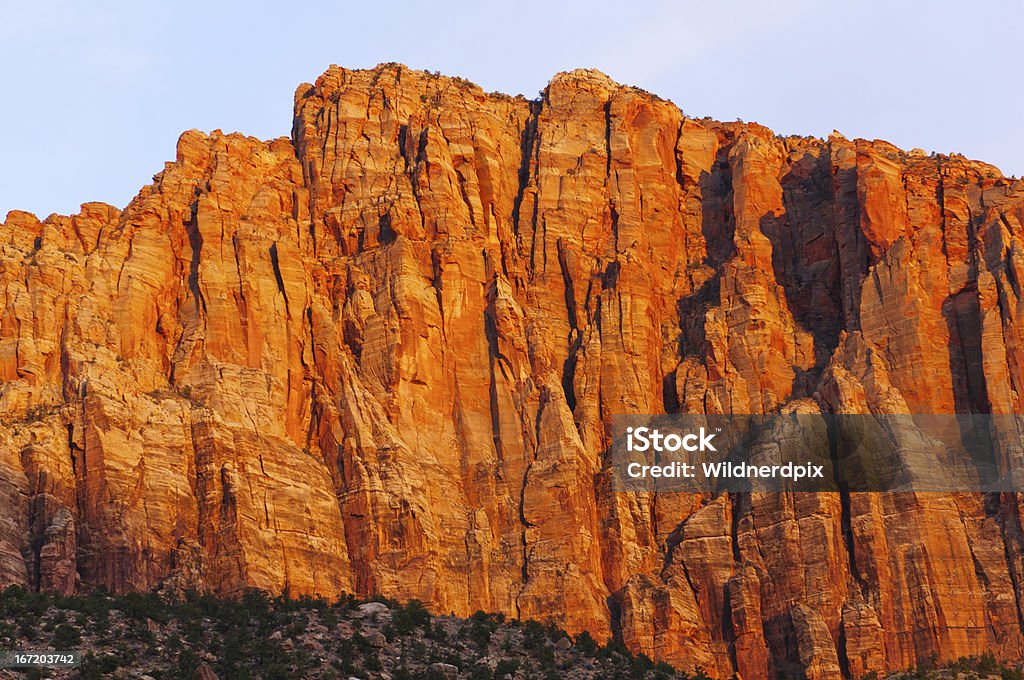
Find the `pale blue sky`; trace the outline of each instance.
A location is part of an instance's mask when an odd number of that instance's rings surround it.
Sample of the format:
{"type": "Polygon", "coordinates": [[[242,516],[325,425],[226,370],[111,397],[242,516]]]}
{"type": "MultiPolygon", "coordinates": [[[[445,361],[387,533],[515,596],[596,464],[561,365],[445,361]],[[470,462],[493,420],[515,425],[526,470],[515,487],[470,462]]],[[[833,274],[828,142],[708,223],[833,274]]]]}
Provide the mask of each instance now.
{"type": "Polygon", "coordinates": [[[778,132],[825,136],[834,128],[850,137],[883,138],[905,148],[960,152],[995,164],[1008,174],[1024,175],[1024,92],[1020,84],[1024,7],[1022,0],[986,2],[839,0],[728,0],[648,2],[480,0],[473,2],[343,2],[273,3],[257,0],[236,3],[49,0],[0,0],[0,219],[14,207],[40,214],[77,212],[80,203],[98,199],[121,207],[173,157],[176,138],[187,128],[236,130],[266,139],[290,134],[292,93],[299,82],[312,81],[331,63],[362,68],[389,61],[465,77],[488,89],[535,96],[555,71],[596,66],[623,83],[639,86],[675,101],[689,115],[762,122],[778,132]]]}

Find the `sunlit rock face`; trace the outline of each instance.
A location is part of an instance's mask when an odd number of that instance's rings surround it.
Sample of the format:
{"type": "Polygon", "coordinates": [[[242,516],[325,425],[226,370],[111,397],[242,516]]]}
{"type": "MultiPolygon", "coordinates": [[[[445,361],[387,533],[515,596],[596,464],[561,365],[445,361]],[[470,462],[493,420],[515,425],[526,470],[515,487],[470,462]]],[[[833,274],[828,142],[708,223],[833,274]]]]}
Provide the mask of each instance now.
{"type": "Polygon", "coordinates": [[[1019,498],[1013,495],[863,494],[613,494],[606,455],[612,416],[624,413],[768,413],[782,410],[897,413],[1012,413],[1021,411],[1024,184],[962,157],[909,155],[882,141],[778,137],[760,125],[690,119],[675,105],[589,70],[558,74],[536,101],[487,93],[467,82],[388,65],[364,72],[334,67],[296,92],[292,138],[266,142],[234,134],[186,132],[170,162],[124,211],[92,203],[71,217],[10,213],[0,230],[0,580],[65,593],[86,589],[238,592],[248,587],[329,596],[344,592],[421,599],[439,612],[495,611],[622,639],[635,651],[721,676],[829,678],[981,653],[1021,658],[1024,563],[1019,498]]]}

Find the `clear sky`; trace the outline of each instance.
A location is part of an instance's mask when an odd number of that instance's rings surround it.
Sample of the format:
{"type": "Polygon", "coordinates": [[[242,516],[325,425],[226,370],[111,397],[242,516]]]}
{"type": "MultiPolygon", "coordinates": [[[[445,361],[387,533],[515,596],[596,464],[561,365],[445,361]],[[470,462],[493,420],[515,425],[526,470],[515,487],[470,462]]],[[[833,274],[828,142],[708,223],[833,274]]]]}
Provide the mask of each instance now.
{"type": "Polygon", "coordinates": [[[1021,46],[1024,41],[1024,1],[794,0],[679,0],[660,2],[527,0],[306,2],[153,2],[97,0],[0,0],[0,219],[15,207],[44,215],[77,212],[80,203],[98,199],[121,207],[173,157],[176,138],[186,129],[239,131],[265,139],[290,134],[292,94],[299,83],[313,81],[330,63],[361,68],[389,61],[465,77],[488,89],[535,96],[556,71],[595,66],[621,82],[642,87],[676,102],[688,115],[761,122],[780,133],[825,136],[835,128],[849,137],[883,138],[905,148],[958,152],[995,164],[1007,174],[1024,175],[1024,89],[1021,85],[1021,46]]]}

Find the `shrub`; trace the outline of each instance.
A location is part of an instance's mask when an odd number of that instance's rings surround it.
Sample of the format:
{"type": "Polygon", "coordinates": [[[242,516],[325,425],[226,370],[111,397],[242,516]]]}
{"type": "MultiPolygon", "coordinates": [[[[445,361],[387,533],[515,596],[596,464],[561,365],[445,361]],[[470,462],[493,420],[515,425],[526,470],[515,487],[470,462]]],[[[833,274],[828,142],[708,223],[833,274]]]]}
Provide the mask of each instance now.
{"type": "Polygon", "coordinates": [[[523,626],[524,642],[525,649],[535,649],[541,645],[547,638],[546,630],[542,624],[534,620],[530,619],[525,622],[523,626]]]}
{"type": "Polygon", "coordinates": [[[78,629],[71,624],[63,623],[56,627],[54,634],[53,641],[54,647],[59,650],[75,650],[81,643],[81,635],[78,629]]]}
{"type": "Polygon", "coordinates": [[[240,603],[243,609],[251,615],[258,616],[264,615],[270,611],[271,605],[271,600],[266,592],[258,589],[247,589],[242,598],[240,603]]]}
{"type": "Polygon", "coordinates": [[[554,647],[548,643],[541,646],[536,658],[542,669],[551,669],[554,667],[555,659],[554,647]]]}
{"type": "Polygon", "coordinates": [[[469,637],[475,643],[479,649],[484,650],[489,645],[493,630],[491,626],[486,623],[477,620],[470,623],[469,628],[469,637]]]}
{"type": "Polygon", "coordinates": [[[368,671],[380,671],[383,667],[378,655],[375,653],[371,653],[364,656],[363,663],[363,668],[368,671]]]}
{"type": "Polygon", "coordinates": [[[631,664],[631,670],[633,677],[639,680],[643,680],[646,676],[648,672],[654,669],[654,663],[646,655],[641,653],[633,658],[631,664]]]}
{"type": "Polygon", "coordinates": [[[669,664],[663,661],[659,661],[655,666],[654,671],[654,676],[655,680],[667,680],[676,677],[676,670],[669,664]]]}
{"type": "Polygon", "coordinates": [[[502,659],[497,664],[493,675],[496,680],[500,680],[506,676],[515,674],[518,670],[520,665],[517,660],[509,659],[502,659]]]}
{"type": "Polygon", "coordinates": [[[353,673],[355,669],[353,662],[355,655],[356,646],[353,640],[344,638],[339,640],[336,649],[339,659],[338,668],[346,675],[353,673]]]}
{"type": "Polygon", "coordinates": [[[489,667],[483,664],[475,664],[471,670],[469,676],[470,680],[494,680],[494,674],[489,667]]]}
{"type": "Polygon", "coordinates": [[[430,614],[420,600],[412,599],[404,606],[399,606],[393,615],[393,624],[398,633],[402,634],[406,634],[410,633],[417,628],[425,628],[429,627],[431,618],[430,614]]]}
{"type": "Polygon", "coordinates": [[[448,633],[443,625],[438,624],[432,626],[427,632],[427,637],[432,640],[441,643],[446,642],[448,638],[448,633]]]}
{"type": "Polygon", "coordinates": [[[37,629],[33,620],[26,618],[21,618],[18,623],[20,636],[30,641],[33,641],[37,639],[37,629]]]}
{"type": "Polygon", "coordinates": [[[984,676],[996,675],[1005,680],[1024,680],[1024,671],[1008,666],[1002,662],[991,652],[985,652],[979,656],[961,657],[955,661],[947,663],[945,667],[960,673],[974,674],[984,676]]]}
{"type": "Polygon", "coordinates": [[[79,670],[81,677],[85,680],[98,680],[111,676],[119,667],[119,659],[114,655],[105,655],[98,657],[90,652],[85,655],[79,670]]]}
{"type": "Polygon", "coordinates": [[[4,616],[11,617],[27,615],[38,618],[46,611],[48,604],[46,597],[37,593],[33,593],[18,585],[10,585],[0,593],[0,611],[4,616]]]}
{"type": "Polygon", "coordinates": [[[168,607],[156,593],[139,593],[133,592],[124,596],[118,603],[118,608],[122,609],[128,616],[139,622],[144,622],[148,619],[165,624],[168,620],[168,607]]]}
{"type": "Polygon", "coordinates": [[[590,635],[588,631],[584,631],[578,635],[575,641],[575,646],[583,655],[590,657],[594,657],[598,650],[598,645],[594,638],[590,635]]]}
{"type": "Polygon", "coordinates": [[[622,642],[614,640],[609,640],[598,652],[597,657],[604,659],[612,659],[613,655],[618,655],[627,659],[631,659],[632,655],[622,642]]]}
{"type": "Polygon", "coordinates": [[[262,676],[265,680],[289,680],[294,676],[285,665],[280,663],[275,663],[267,667],[262,676]]]}

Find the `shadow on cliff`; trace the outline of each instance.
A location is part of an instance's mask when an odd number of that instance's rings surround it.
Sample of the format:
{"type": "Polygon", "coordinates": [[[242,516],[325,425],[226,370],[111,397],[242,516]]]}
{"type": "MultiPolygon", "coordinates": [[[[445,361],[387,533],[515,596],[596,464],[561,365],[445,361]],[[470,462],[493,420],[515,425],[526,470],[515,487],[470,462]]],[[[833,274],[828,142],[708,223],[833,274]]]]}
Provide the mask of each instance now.
{"type": "MultiPolygon", "coordinates": [[[[701,217],[701,231],[705,244],[705,256],[701,264],[713,269],[715,273],[690,293],[677,301],[677,315],[679,327],[677,354],[680,360],[692,356],[705,364],[706,350],[706,339],[704,325],[705,314],[710,309],[720,305],[721,266],[737,254],[734,238],[735,232],[735,222],[732,206],[732,180],[728,160],[728,146],[723,146],[718,152],[711,172],[702,171],[697,182],[700,193],[701,217]]],[[[678,413],[680,408],[676,385],[675,369],[663,378],[663,400],[666,413],[678,413]]],[[[684,186],[681,176],[678,181],[684,186]]]]}
{"type": "MultiPolygon", "coordinates": [[[[839,291],[840,265],[835,229],[830,158],[808,153],[790,165],[780,180],[785,210],[779,216],[770,211],[760,218],[759,229],[771,243],[773,276],[784,292],[786,305],[796,324],[812,336],[814,343],[814,366],[808,370],[797,368],[792,387],[792,397],[802,397],[813,393],[821,373],[837,346],[840,333],[844,328],[842,305],[839,291]]],[[[701,229],[707,247],[703,264],[715,272],[695,290],[677,302],[679,325],[678,354],[680,359],[693,355],[704,364],[707,352],[704,322],[707,310],[721,305],[721,269],[724,264],[738,255],[735,243],[736,224],[732,206],[733,190],[727,155],[723,149],[710,172],[701,172],[699,183],[701,194],[701,229]]],[[[676,376],[673,372],[665,377],[663,390],[666,413],[678,412],[680,406],[675,386],[676,376]]]]}
{"type": "Polygon", "coordinates": [[[832,186],[831,165],[829,157],[807,153],[790,165],[780,180],[785,211],[779,216],[770,211],[761,217],[759,228],[772,244],[772,265],[775,282],[783,288],[786,305],[796,324],[812,336],[814,344],[814,366],[808,370],[797,368],[792,388],[792,398],[812,395],[822,371],[838,345],[839,336],[844,329],[842,305],[839,295],[840,263],[836,238],[832,186]]]}
{"type": "Polygon", "coordinates": [[[960,290],[951,294],[943,301],[942,312],[949,335],[949,366],[953,389],[955,413],[991,413],[987,383],[984,373],[982,338],[982,318],[976,283],[972,280],[960,290]]]}

